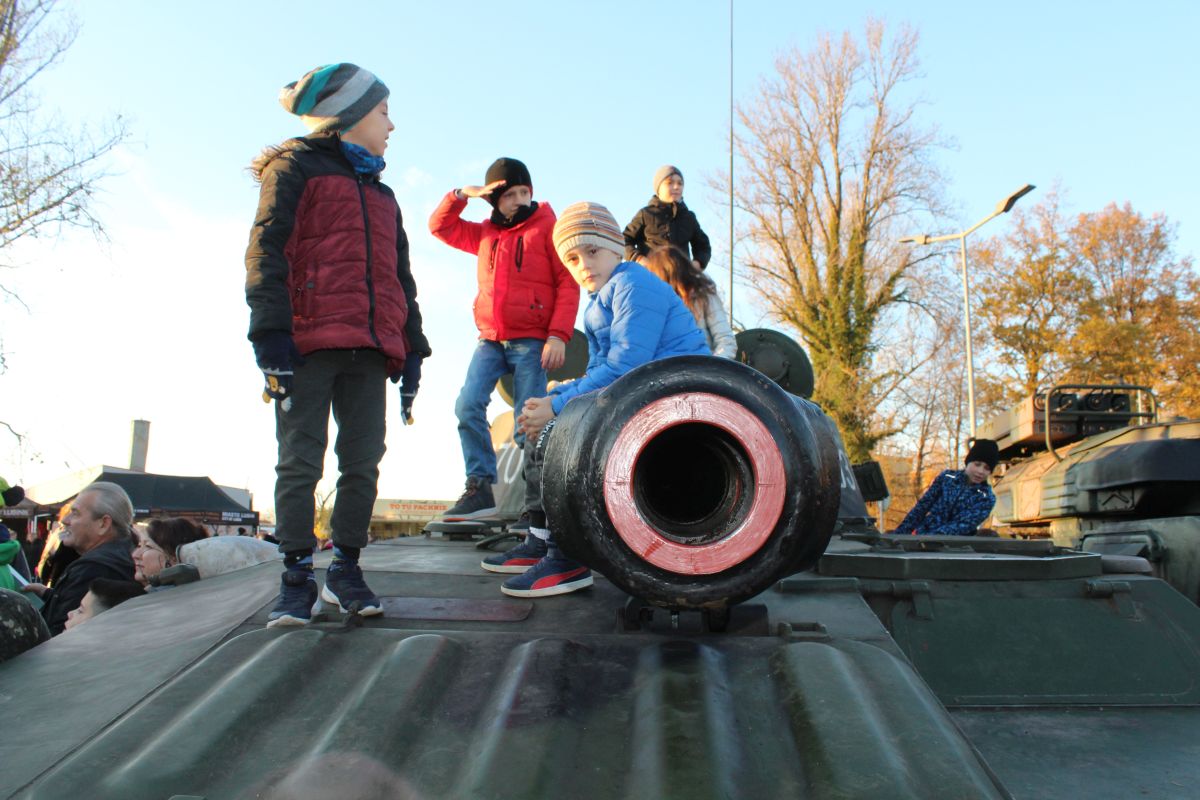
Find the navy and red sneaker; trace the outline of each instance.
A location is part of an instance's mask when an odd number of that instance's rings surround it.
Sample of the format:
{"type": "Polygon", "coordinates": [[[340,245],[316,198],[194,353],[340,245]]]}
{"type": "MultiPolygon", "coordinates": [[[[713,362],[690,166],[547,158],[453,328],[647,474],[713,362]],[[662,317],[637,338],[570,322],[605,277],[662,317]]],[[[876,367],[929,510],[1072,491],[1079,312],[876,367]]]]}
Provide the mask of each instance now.
{"type": "Polygon", "coordinates": [[[506,552],[489,555],[481,561],[481,567],[485,570],[498,573],[523,573],[532,567],[547,554],[547,546],[546,541],[528,532],[524,541],[506,552]]]}
{"type": "Polygon", "coordinates": [[[508,579],[501,585],[501,591],[507,595],[517,597],[542,597],[570,593],[593,585],[592,572],[585,565],[565,557],[556,545],[550,542],[546,556],[521,574],[508,579]]]}

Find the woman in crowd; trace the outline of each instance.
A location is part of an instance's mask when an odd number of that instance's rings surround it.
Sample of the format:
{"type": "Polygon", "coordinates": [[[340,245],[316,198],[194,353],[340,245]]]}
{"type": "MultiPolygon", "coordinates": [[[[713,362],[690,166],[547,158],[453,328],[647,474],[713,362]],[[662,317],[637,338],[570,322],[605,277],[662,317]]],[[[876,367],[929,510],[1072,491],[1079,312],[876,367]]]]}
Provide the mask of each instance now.
{"type": "Polygon", "coordinates": [[[152,519],[144,526],[135,526],[136,546],[132,554],[135,566],[135,579],[146,587],[162,571],[180,563],[179,550],[182,546],[192,542],[208,538],[209,533],[206,528],[186,518],[177,517],[171,518],[152,519]]]}

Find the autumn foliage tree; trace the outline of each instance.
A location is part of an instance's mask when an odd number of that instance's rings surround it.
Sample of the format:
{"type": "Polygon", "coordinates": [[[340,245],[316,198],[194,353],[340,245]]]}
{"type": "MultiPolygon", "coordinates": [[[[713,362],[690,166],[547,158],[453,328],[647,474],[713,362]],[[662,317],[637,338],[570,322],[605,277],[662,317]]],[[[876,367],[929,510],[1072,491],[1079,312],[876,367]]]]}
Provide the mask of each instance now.
{"type": "Polygon", "coordinates": [[[882,399],[897,383],[873,369],[882,326],[890,309],[904,298],[904,280],[911,267],[910,253],[895,246],[900,221],[935,207],[939,181],[929,156],[937,143],[935,132],[920,128],[914,118],[915,102],[904,98],[903,86],[917,76],[917,33],[905,27],[889,37],[881,23],[871,21],[861,42],[849,35],[820,37],[811,49],[786,52],[777,59],[775,73],[762,81],[755,99],[737,109],[742,132],[734,138],[741,165],[734,186],[735,205],[745,222],[740,233],[744,272],[774,319],[796,330],[807,346],[817,376],[815,398],[837,422],[852,461],[864,460],[888,430],[875,413],[882,399]]]}
{"type": "Polygon", "coordinates": [[[977,282],[976,303],[987,334],[984,369],[1004,385],[1008,401],[1058,382],[1129,383],[1151,386],[1169,413],[1200,416],[1200,378],[1195,369],[1195,355],[1200,344],[1200,281],[1189,258],[1175,254],[1176,226],[1160,213],[1148,217],[1125,205],[1110,204],[1100,211],[1077,214],[1072,220],[1061,213],[1054,194],[1027,213],[1017,212],[1009,234],[989,240],[976,249],[975,262],[984,279],[977,282]]]}
{"type": "Polygon", "coordinates": [[[1061,213],[1058,192],[1053,192],[1030,210],[1014,209],[1008,233],[984,241],[972,249],[977,316],[989,339],[985,353],[991,353],[989,374],[998,381],[1004,396],[993,399],[1004,404],[1028,396],[1064,374],[1067,360],[1066,344],[1073,336],[1081,303],[1087,292],[1087,282],[1074,267],[1068,226],[1061,213]]]}
{"type": "Polygon", "coordinates": [[[1191,394],[1200,377],[1195,375],[1195,332],[1200,320],[1195,315],[1195,279],[1190,258],[1178,258],[1174,252],[1175,226],[1160,213],[1147,217],[1133,210],[1127,202],[1123,207],[1112,203],[1099,212],[1080,214],[1071,230],[1074,267],[1090,286],[1087,296],[1080,306],[1080,317],[1066,357],[1071,378],[1082,381],[1108,381],[1153,385],[1163,402],[1174,409],[1196,413],[1199,409],[1183,407],[1179,400],[1191,394]],[[1190,352],[1192,367],[1187,374],[1168,374],[1163,370],[1180,352],[1190,352]]]}

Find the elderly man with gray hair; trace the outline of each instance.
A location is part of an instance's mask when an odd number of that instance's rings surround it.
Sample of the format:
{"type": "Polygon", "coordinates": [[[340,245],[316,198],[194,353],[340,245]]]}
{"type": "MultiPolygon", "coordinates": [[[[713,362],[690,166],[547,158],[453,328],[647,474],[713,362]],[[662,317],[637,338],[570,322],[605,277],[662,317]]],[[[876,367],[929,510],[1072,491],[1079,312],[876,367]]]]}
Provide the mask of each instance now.
{"type": "Polygon", "coordinates": [[[69,613],[79,607],[92,581],[97,578],[107,578],[126,581],[133,580],[134,566],[131,554],[133,507],[125,490],[115,483],[95,482],[83,489],[73,501],[70,512],[63,521],[62,543],[75,549],[81,555],[66,570],[53,589],[37,583],[28,583],[21,590],[38,594],[44,602],[42,613],[53,635],[63,632],[69,613]]]}

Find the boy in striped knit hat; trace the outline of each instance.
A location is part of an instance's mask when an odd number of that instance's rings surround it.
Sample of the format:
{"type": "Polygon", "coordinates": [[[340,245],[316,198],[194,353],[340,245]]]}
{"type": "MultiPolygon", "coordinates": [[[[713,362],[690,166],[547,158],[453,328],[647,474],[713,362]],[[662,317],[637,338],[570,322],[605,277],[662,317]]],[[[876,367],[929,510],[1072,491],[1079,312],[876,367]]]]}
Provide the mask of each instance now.
{"type": "Polygon", "coordinates": [[[264,401],[274,399],[278,458],[275,491],[276,531],[285,565],[279,598],[268,617],[268,626],[308,624],[318,593],[313,571],[315,487],[322,476],[331,410],[339,428],[335,445],[340,473],[330,523],[335,554],[319,595],[345,612],[355,607],[362,616],[382,614],[380,599],[366,586],[359,564],[377,492],[378,464],[385,450],[386,380],[400,381],[402,420],[409,422],[423,358],[432,354],[423,330],[401,214],[392,191],[380,181],[388,137],[394,128],[388,116],[388,88],[371,73],[347,62],[318,67],[282,89],[279,99],[286,110],[298,116],[312,134],[266,149],[250,166],[261,186],[259,204],[246,255],[246,299],[251,309],[249,337],[266,382],[264,401]]]}
{"type": "Polygon", "coordinates": [[[690,311],[668,285],[637,263],[623,261],[624,245],[622,233],[611,213],[598,203],[582,202],[567,207],[554,225],[553,241],[560,258],[576,282],[587,291],[590,298],[583,317],[589,348],[588,370],[580,379],[554,387],[548,397],[529,399],[524,405],[517,422],[529,441],[536,441],[536,447],[525,447],[526,509],[530,516],[531,530],[522,544],[507,553],[485,559],[486,570],[519,573],[502,584],[502,593],[520,597],[538,597],[567,593],[590,586],[593,581],[589,568],[562,555],[547,527],[541,492],[542,458],[557,415],[576,396],[602,389],[630,370],[645,363],[677,355],[710,355],[710,350],[690,311]]]}

